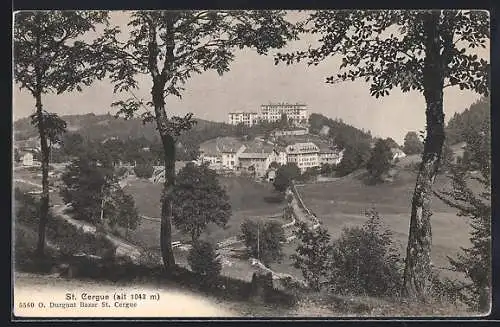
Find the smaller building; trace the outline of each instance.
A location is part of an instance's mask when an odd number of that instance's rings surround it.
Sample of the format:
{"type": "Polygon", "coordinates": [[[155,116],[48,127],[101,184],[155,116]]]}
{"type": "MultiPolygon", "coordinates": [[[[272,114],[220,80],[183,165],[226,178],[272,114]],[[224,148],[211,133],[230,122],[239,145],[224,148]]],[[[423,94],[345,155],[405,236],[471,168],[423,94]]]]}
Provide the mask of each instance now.
{"type": "Polygon", "coordinates": [[[393,154],[392,160],[398,160],[402,158],[406,157],[406,155],[401,149],[397,148],[391,148],[392,156],[393,154]]]}
{"type": "Polygon", "coordinates": [[[304,143],[297,143],[287,146],[286,150],[287,154],[287,162],[295,162],[301,171],[302,172],[306,172],[307,168],[319,166],[319,147],[315,144],[311,142],[306,142],[304,143]]]}
{"type": "Polygon", "coordinates": [[[242,175],[252,175],[257,178],[264,177],[269,168],[271,154],[266,152],[258,153],[245,153],[245,152],[240,155],[239,160],[239,165],[238,169],[242,175]]]}
{"type": "Polygon", "coordinates": [[[242,124],[246,126],[252,126],[258,123],[259,119],[259,114],[256,112],[232,112],[228,114],[229,118],[229,121],[228,119],[229,124],[234,125],[242,124]]]}
{"type": "Polygon", "coordinates": [[[267,181],[271,183],[274,182],[274,181],[276,177],[276,170],[272,168],[270,170],[269,168],[268,174],[267,181]]]}
{"type": "Polygon", "coordinates": [[[200,163],[208,162],[211,169],[218,170],[235,170],[239,165],[238,160],[239,156],[246,148],[243,142],[236,138],[232,137],[220,137],[218,138],[209,140],[200,144],[200,155],[199,159],[200,163]]]}
{"type": "Polygon", "coordinates": [[[277,130],[273,132],[273,136],[275,137],[290,136],[308,135],[308,130],[306,129],[291,129],[289,130],[277,130]]]}
{"type": "Polygon", "coordinates": [[[29,152],[27,152],[23,154],[21,158],[22,164],[24,166],[34,166],[34,157],[33,153],[29,152]]]}

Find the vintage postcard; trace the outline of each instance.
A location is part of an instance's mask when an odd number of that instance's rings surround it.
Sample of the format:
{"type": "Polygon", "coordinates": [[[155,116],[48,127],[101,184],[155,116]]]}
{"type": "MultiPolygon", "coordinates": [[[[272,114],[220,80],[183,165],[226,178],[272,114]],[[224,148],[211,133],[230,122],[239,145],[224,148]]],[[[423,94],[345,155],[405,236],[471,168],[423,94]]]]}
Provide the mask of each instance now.
{"type": "Polygon", "coordinates": [[[334,10],[58,11],[13,12],[13,215],[12,220],[13,318],[222,317],[248,318],[257,317],[464,317],[489,315],[491,305],[490,12],[482,10],[334,10]]]}

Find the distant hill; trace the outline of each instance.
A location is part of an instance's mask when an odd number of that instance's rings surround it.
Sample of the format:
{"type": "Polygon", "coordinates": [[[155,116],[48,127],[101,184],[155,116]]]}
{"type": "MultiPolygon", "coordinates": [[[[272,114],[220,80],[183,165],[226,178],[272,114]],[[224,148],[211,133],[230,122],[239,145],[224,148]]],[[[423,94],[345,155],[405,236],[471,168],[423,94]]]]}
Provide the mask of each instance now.
{"type": "MultiPolygon", "coordinates": [[[[150,141],[154,141],[158,139],[158,134],[155,128],[156,124],[152,123],[143,124],[141,118],[136,118],[128,120],[121,118],[116,118],[110,114],[100,115],[90,113],[82,115],[67,115],[60,117],[67,122],[67,128],[68,132],[76,132],[91,140],[101,140],[112,137],[116,137],[120,139],[137,138],[145,138],[150,141]]],[[[14,122],[14,131],[16,140],[24,140],[38,135],[36,129],[32,126],[29,118],[24,118],[14,122]]],[[[227,124],[209,121],[200,119],[196,119],[197,123],[190,133],[194,133],[209,130],[223,130],[232,129],[232,126],[227,124]]]]}

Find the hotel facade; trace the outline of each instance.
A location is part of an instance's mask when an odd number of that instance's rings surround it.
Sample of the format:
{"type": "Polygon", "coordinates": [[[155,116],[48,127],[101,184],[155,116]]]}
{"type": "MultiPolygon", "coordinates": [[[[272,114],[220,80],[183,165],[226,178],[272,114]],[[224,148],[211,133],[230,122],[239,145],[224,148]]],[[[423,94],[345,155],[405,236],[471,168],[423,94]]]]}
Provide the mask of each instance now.
{"type": "Polygon", "coordinates": [[[264,104],[260,106],[260,112],[231,112],[228,116],[228,122],[232,125],[237,125],[241,123],[247,126],[252,126],[256,124],[260,121],[273,122],[279,121],[284,113],[292,124],[299,126],[306,126],[308,119],[308,109],[306,104],[297,104],[284,103],[276,103],[264,104]]]}

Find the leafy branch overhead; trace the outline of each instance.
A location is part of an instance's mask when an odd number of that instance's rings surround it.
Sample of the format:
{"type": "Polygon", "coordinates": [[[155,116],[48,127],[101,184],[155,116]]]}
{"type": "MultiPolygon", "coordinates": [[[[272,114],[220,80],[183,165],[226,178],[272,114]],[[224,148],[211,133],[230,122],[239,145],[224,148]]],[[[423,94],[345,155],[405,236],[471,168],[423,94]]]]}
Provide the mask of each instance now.
{"type": "Polygon", "coordinates": [[[88,86],[96,79],[101,79],[105,77],[107,65],[103,63],[101,54],[104,48],[109,47],[109,43],[112,39],[112,30],[108,29],[108,12],[104,11],[53,11],[49,12],[40,12],[35,15],[30,12],[20,12],[15,14],[14,42],[13,49],[16,62],[14,69],[15,79],[19,86],[28,90],[32,93],[36,92],[38,87],[42,87],[42,93],[54,92],[58,94],[68,91],[81,90],[82,86],[88,86]],[[91,42],[84,42],[79,39],[88,32],[95,32],[95,25],[104,24],[105,32],[91,42]]]}
{"type": "Polygon", "coordinates": [[[52,143],[61,143],[61,135],[65,133],[67,125],[65,121],[56,114],[47,112],[48,111],[43,111],[40,120],[40,114],[35,113],[30,116],[31,120],[33,126],[38,127],[40,123],[44,126],[48,140],[52,143]]]}
{"type": "MultiPolygon", "coordinates": [[[[252,46],[260,54],[266,54],[269,48],[281,48],[289,40],[297,37],[296,27],[284,20],[285,12],[271,11],[141,11],[132,13],[129,23],[129,36],[124,43],[115,38],[114,46],[105,47],[105,53],[113,67],[111,78],[115,86],[115,92],[129,91],[138,88],[138,75],[150,75],[155,85],[162,89],[154,91],[161,93],[162,101],[169,95],[181,97],[186,81],[193,76],[209,70],[214,70],[221,75],[229,70],[229,65],[234,59],[234,50],[252,46]]],[[[130,116],[142,107],[132,99],[114,104],[122,107],[121,115],[130,116]]],[[[174,131],[189,124],[188,116],[181,119],[177,118],[170,120],[174,131]]],[[[157,112],[143,115],[149,121],[157,117],[157,112]]]]}
{"type": "MultiPolygon", "coordinates": [[[[404,93],[414,89],[423,93],[423,83],[425,56],[424,31],[424,17],[427,11],[392,10],[394,11],[320,11],[312,13],[305,23],[304,31],[320,35],[321,46],[286,54],[278,53],[275,59],[276,64],[282,61],[288,64],[305,61],[310,65],[318,65],[321,61],[336,55],[341,55],[340,73],[327,78],[327,83],[360,79],[370,83],[370,94],[376,97],[388,95],[393,87],[399,87],[404,93]]],[[[472,53],[471,49],[486,47],[489,36],[489,19],[487,11],[466,11],[446,10],[440,15],[439,24],[440,64],[444,70],[445,86],[458,86],[462,89],[469,89],[481,94],[488,95],[490,84],[490,64],[485,60],[472,53]]]]}

